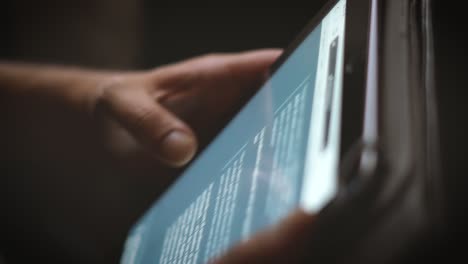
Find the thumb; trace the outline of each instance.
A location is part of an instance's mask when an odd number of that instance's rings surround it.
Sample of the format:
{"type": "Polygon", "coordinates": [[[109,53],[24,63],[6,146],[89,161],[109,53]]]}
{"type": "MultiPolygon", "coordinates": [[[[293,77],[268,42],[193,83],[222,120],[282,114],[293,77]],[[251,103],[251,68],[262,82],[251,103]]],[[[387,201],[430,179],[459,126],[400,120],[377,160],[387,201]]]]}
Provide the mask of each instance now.
{"type": "Polygon", "coordinates": [[[102,95],[97,105],[100,111],[102,111],[122,125],[143,147],[147,149],[159,160],[168,165],[175,167],[183,166],[191,160],[196,152],[197,146],[197,140],[192,130],[183,122],[156,101],[146,93],[145,89],[129,89],[117,87],[114,89],[108,89],[102,95]]]}

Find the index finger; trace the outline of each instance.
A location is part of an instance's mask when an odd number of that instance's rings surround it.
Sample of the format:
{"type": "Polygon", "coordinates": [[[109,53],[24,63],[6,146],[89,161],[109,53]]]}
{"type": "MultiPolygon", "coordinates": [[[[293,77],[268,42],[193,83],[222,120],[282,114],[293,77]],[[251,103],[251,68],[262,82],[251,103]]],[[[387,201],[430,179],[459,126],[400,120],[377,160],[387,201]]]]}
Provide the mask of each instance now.
{"type": "Polygon", "coordinates": [[[153,72],[154,79],[157,80],[159,87],[164,88],[183,87],[191,84],[195,81],[211,82],[212,83],[219,82],[219,80],[228,80],[234,85],[238,87],[246,84],[249,85],[253,82],[257,82],[263,79],[264,75],[273,62],[278,58],[282,51],[281,49],[264,49],[260,50],[249,51],[238,53],[215,53],[201,56],[188,60],[163,67],[153,72]]]}

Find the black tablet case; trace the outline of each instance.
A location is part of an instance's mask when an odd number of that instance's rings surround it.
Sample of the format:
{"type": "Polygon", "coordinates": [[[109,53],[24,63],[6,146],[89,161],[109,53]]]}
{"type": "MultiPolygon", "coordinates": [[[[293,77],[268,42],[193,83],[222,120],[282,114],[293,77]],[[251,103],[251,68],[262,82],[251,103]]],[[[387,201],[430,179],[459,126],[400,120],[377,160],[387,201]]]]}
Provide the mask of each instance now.
{"type": "Polygon", "coordinates": [[[434,62],[431,11],[431,0],[380,0],[378,4],[378,132],[377,142],[358,141],[345,157],[341,166],[341,176],[346,182],[335,200],[318,217],[310,245],[310,263],[401,263],[416,259],[422,248],[442,233],[444,217],[442,186],[440,168],[437,105],[435,94],[434,62]],[[367,156],[376,157],[375,166],[370,169],[362,167],[360,161],[367,156]]]}

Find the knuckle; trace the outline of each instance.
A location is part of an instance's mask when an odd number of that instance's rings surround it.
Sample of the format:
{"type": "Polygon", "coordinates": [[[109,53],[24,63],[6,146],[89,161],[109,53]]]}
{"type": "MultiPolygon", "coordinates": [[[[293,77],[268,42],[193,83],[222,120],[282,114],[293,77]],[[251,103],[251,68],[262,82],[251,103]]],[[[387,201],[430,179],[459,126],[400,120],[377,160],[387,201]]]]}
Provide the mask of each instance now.
{"type": "Polygon", "coordinates": [[[156,121],[157,122],[154,117],[154,112],[153,110],[148,108],[138,107],[135,106],[132,112],[135,113],[130,121],[134,127],[140,130],[146,130],[146,129],[150,123],[151,124],[155,122],[156,121]]]}
{"type": "Polygon", "coordinates": [[[149,141],[154,144],[160,141],[165,134],[171,130],[174,126],[173,120],[172,120],[163,114],[162,113],[158,113],[156,109],[135,106],[135,108],[131,111],[134,113],[129,121],[131,126],[149,141]]]}
{"type": "Polygon", "coordinates": [[[100,111],[103,110],[108,111],[112,111],[116,110],[123,105],[125,105],[125,101],[127,101],[127,98],[131,98],[136,93],[141,92],[141,90],[129,88],[138,86],[145,87],[134,82],[126,76],[114,76],[104,81],[97,89],[97,94],[92,105],[92,112],[100,111]]]}
{"type": "Polygon", "coordinates": [[[94,103],[92,111],[94,113],[105,111],[108,111],[112,110],[114,102],[119,96],[119,94],[117,90],[107,87],[100,90],[98,95],[94,103]]]}
{"type": "Polygon", "coordinates": [[[107,108],[111,107],[113,101],[117,99],[119,96],[119,90],[122,89],[118,87],[122,87],[122,82],[121,78],[115,77],[113,77],[107,80],[106,80],[98,86],[97,90],[97,94],[94,105],[94,109],[92,110],[98,110],[101,108],[107,108]]]}

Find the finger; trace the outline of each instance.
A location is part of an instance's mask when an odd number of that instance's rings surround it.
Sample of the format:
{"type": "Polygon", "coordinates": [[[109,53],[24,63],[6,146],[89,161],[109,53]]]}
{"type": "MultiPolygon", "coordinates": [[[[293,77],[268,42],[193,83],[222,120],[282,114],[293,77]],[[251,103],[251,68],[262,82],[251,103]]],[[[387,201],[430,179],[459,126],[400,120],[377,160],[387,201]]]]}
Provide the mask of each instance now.
{"type": "Polygon", "coordinates": [[[220,73],[221,75],[225,74],[234,76],[236,81],[234,83],[242,84],[243,83],[249,84],[251,82],[259,79],[263,81],[268,70],[273,63],[280,55],[282,51],[280,50],[271,49],[267,50],[251,51],[236,54],[226,55],[224,59],[225,67],[220,67],[220,73]]]}
{"type": "Polygon", "coordinates": [[[214,132],[223,126],[239,108],[260,86],[264,81],[269,67],[277,58],[282,50],[261,50],[241,53],[210,55],[200,57],[158,69],[154,73],[155,87],[165,95],[158,98],[163,105],[172,110],[179,116],[183,116],[185,121],[199,134],[202,143],[211,138],[214,132]]]}
{"type": "Polygon", "coordinates": [[[306,259],[308,252],[307,247],[312,231],[315,216],[307,214],[299,210],[287,218],[274,228],[261,232],[245,242],[239,244],[234,247],[219,259],[215,260],[216,264],[247,263],[303,263],[306,259]]]}
{"type": "Polygon", "coordinates": [[[271,64],[278,58],[282,51],[279,49],[265,49],[261,50],[250,51],[239,53],[224,53],[205,55],[181,62],[165,67],[160,70],[154,71],[155,78],[162,87],[167,87],[171,89],[174,87],[185,87],[194,81],[217,82],[221,80],[229,81],[234,86],[245,84],[250,84],[254,81],[263,80],[271,64]]]}
{"type": "Polygon", "coordinates": [[[146,92],[145,89],[126,89],[126,87],[112,87],[112,89],[105,90],[98,101],[97,108],[113,118],[125,128],[128,130],[131,135],[160,160],[169,165],[177,167],[184,165],[191,160],[195,153],[197,148],[197,142],[193,132],[185,123],[181,121],[174,115],[152,99],[146,92]]]}

